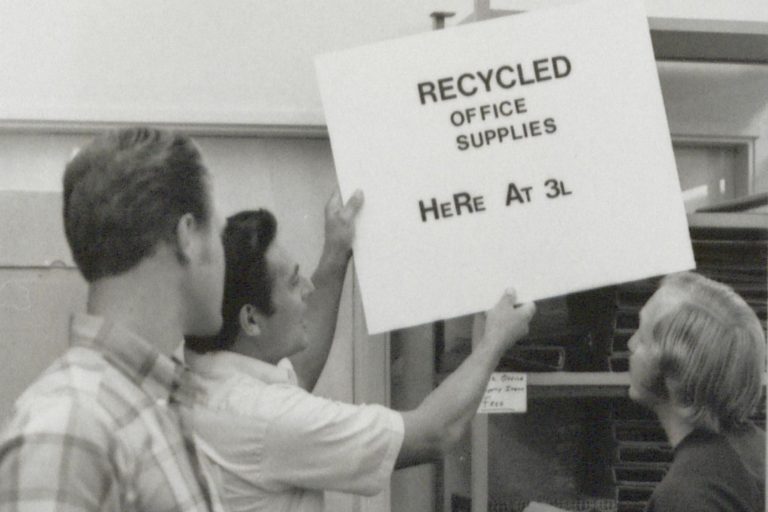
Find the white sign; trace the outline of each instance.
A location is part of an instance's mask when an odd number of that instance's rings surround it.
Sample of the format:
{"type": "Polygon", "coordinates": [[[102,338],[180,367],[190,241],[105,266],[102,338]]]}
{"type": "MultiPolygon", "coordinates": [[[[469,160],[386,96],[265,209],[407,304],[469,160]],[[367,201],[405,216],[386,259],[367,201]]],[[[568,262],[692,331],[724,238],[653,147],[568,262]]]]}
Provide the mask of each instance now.
{"type": "Polygon", "coordinates": [[[522,302],[693,268],[694,264],[683,205],[646,17],[640,0],[599,0],[485,21],[317,57],[316,66],[340,188],[345,201],[357,187],[365,192],[365,203],[358,220],[355,257],[368,330],[375,333],[490,309],[509,285],[515,287],[522,302]]]}
{"type": "Polygon", "coordinates": [[[527,412],[527,376],[525,373],[503,372],[492,373],[478,410],[478,414],[509,413],[523,413],[527,412]]]}

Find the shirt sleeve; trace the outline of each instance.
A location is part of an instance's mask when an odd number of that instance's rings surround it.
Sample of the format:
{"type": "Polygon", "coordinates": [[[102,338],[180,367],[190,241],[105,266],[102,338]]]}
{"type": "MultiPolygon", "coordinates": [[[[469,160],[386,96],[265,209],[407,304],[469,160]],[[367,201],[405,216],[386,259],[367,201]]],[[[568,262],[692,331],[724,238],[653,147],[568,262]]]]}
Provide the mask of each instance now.
{"type": "Polygon", "coordinates": [[[275,402],[271,403],[275,410],[272,419],[266,426],[263,449],[262,478],[264,485],[290,485],[309,489],[345,492],[370,496],[378,493],[387,486],[402,443],[404,429],[402,415],[380,405],[354,405],[341,403],[315,396],[295,386],[275,386],[275,402]]]}
{"type": "Polygon", "coordinates": [[[107,429],[102,427],[88,408],[69,397],[58,397],[54,399],[36,401],[27,412],[18,413],[7,426],[0,437],[0,511],[10,510],[17,511],[92,511],[100,510],[109,491],[114,476],[107,454],[108,450],[107,429]]]}

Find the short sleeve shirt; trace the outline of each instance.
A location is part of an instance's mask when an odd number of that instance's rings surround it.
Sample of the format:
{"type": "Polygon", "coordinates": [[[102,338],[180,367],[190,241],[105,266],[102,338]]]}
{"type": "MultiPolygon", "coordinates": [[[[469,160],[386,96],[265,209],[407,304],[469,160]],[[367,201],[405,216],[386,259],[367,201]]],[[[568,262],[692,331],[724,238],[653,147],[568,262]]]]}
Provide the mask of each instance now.
{"type": "Polygon", "coordinates": [[[307,512],[323,510],[323,493],[327,490],[372,496],[387,487],[403,438],[403,420],[399,413],[378,405],[350,405],[315,396],[298,386],[296,376],[287,359],[277,366],[227,351],[188,357],[201,389],[195,411],[195,425],[198,445],[203,453],[207,468],[220,486],[221,498],[233,512],[278,510],[307,512]]]}

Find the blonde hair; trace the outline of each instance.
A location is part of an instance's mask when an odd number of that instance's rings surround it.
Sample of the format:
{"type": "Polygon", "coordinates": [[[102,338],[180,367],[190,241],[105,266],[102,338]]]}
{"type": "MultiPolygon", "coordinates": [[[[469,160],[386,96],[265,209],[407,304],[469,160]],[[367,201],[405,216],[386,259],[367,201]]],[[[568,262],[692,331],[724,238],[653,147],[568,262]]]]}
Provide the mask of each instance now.
{"type": "Polygon", "coordinates": [[[688,419],[694,427],[714,432],[729,430],[745,423],[756,408],[762,394],[762,381],[766,365],[766,343],[763,329],[755,313],[742,298],[727,286],[691,272],[668,275],[661,283],[660,291],[671,294],[673,306],[669,310],[660,312],[652,322],[652,341],[657,359],[658,377],[665,385],[666,397],[685,411],[688,419]]]}

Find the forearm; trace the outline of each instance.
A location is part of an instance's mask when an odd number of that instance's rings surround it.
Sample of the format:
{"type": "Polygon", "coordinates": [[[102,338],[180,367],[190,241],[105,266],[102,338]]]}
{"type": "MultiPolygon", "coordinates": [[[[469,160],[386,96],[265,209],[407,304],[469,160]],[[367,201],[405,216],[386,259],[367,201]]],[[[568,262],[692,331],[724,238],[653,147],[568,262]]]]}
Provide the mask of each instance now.
{"type": "Polygon", "coordinates": [[[454,372],[445,379],[433,392],[428,395],[416,410],[403,413],[405,428],[405,439],[397,463],[397,467],[405,467],[432,461],[442,456],[454,446],[466,432],[482,398],[491,374],[496,367],[503,351],[499,344],[481,343],[454,372]]]}
{"type": "Polygon", "coordinates": [[[308,299],[307,304],[306,322],[310,343],[306,349],[290,358],[302,386],[306,389],[312,391],[324,367],[333,343],[340,303],[349,257],[348,252],[325,247],[317,268],[311,278],[315,289],[308,299]]]}

